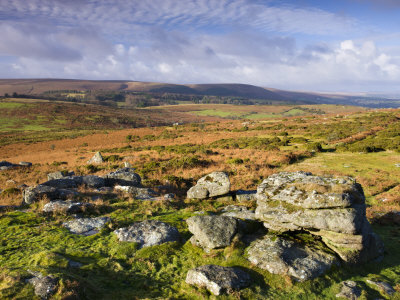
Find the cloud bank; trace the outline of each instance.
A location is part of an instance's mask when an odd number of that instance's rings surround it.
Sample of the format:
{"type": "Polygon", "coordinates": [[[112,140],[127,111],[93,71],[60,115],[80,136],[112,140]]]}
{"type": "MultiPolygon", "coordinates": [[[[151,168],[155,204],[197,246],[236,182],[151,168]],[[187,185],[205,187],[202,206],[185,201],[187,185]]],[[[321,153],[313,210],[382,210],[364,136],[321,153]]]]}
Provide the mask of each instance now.
{"type": "Polygon", "coordinates": [[[298,7],[292,4],[272,1],[221,0],[161,1],[98,1],[0,0],[0,31],[2,35],[0,45],[0,78],[37,77],[104,79],[118,79],[183,83],[245,83],[286,89],[355,91],[394,90],[400,77],[400,61],[397,47],[380,48],[370,32],[376,34],[377,30],[356,18],[309,6],[298,7]]]}

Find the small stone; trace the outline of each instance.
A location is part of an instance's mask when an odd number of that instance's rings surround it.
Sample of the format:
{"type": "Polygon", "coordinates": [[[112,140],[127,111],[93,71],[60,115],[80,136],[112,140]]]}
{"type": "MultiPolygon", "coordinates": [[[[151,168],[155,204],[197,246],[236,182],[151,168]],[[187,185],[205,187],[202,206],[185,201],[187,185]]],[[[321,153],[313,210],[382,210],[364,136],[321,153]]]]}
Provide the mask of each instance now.
{"type": "Polygon", "coordinates": [[[88,161],[87,163],[90,164],[99,164],[104,163],[104,159],[100,152],[96,152],[93,157],[89,160],[88,161]]]}
{"type": "Polygon", "coordinates": [[[116,185],[113,189],[118,190],[128,193],[133,197],[136,199],[141,200],[151,200],[158,195],[157,194],[154,190],[153,190],[149,188],[145,188],[130,186],[124,186],[116,185]]]}
{"type": "Polygon", "coordinates": [[[106,181],[106,185],[109,186],[119,185],[124,186],[132,186],[139,187],[141,184],[141,178],[138,174],[134,172],[136,170],[132,168],[123,168],[107,174],[104,177],[106,181]]]}
{"type": "Polygon", "coordinates": [[[377,287],[382,291],[388,295],[390,296],[395,293],[395,291],[391,285],[387,283],[382,281],[378,281],[366,280],[366,282],[377,287]]]}
{"type": "Polygon", "coordinates": [[[99,232],[101,228],[103,228],[106,224],[112,220],[108,217],[98,217],[96,218],[79,218],[63,223],[64,227],[65,227],[72,233],[87,236],[93,235],[99,232]]]}
{"type": "Polygon", "coordinates": [[[92,204],[88,203],[73,202],[69,200],[65,201],[59,200],[55,201],[53,201],[48,203],[43,207],[43,211],[46,212],[61,212],[71,214],[73,214],[81,212],[86,208],[93,206],[92,204]]]}
{"type": "Polygon", "coordinates": [[[40,273],[38,275],[28,280],[28,282],[34,286],[35,294],[41,298],[42,299],[47,299],[53,294],[54,294],[57,289],[58,283],[58,278],[52,275],[44,276],[43,277],[40,273]]]}
{"type": "Polygon", "coordinates": [[[236,200],[239,202],[244,202],[249,201],[256,200],[256,190],[244,191],[246,190],[239,190],[235,192],[236,198],[236,200]]]}
{"type": "Polygon", "coordinates": [[[344,281],[341,283],[342,285],[340,292],[337,294],[336,295],[337,298],[341,298],[339,297],[345,298],[350,300],[354,300],[358,299],[361,295],[362,292],[360,288],[358,287],[357,286],[356,282],[352,281],[348,280],[350,281],[344,281]]]}
{"type": "Polygon", "coordinates": [[[255,220],[255,214],[254,210],[249,210],[248,208],[244,206],[229,205],[224,208],[223,207],[222,214],[224,216],[228,216],[237,218],[241,219],[250,220],[255,220]]]}
{"type": "Polygon", "coordinates": [[[21,166],[30,167],[32,166],[32,163],[30,162],[26,162],[23,161],[19,162],[20,167],[21,166]]]}
{"type": "Polygon", "coordinates": [[[140,248],[157,245],[168,242],[177,241],[180,239],[178,230],[174,227],[166,223],[156,220],[146,220],[141,222],[137,222],[133,224],[128,227],[118,229],[114,231],[120,241],[129,242],[134,242],[138,243],[140,248]]]}
{"type": "Polygon", "coordinates": [[[204,265],[188,271],[185,282],[189,284],[194,285],[200,287],[204,287],[208,289],[212,294],[216,295],[220,295],[225,292],[229,293],[235,290],[239,290],[250,285],[251,283],[251,279],[248,273],[238,268],[232,267],[226,267],[215,265],[204,265]]]}

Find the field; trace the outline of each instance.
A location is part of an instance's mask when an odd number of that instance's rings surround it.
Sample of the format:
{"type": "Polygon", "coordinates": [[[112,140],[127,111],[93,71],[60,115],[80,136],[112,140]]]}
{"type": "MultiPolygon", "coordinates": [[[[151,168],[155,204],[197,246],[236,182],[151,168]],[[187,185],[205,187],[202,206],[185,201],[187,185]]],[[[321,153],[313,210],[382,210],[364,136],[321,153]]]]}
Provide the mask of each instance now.
{"type": "MultiPolygon", "coordinates": [[[[20,184],[34,185],[47,180],[47,173],[59,170],[73,171],[77,174],[103,175],[122,166],[128,161],[142,177],[144,186],[178,195],[173,201],[141,201],[123,194],[94,201],[96,209],[85,211],[86,216],[110,216],[113,222],[98,234],[88,237],[73,235],[60,225],[73,217],[65,215],[48,215],[41,212],[46,199],[23,209],[4,208],[0,215],[0,299],[25,299],[34,298],[32,286],[25,283],[29,270],[39,271],[45,274],[57,274],[62,280],[54,299],[204,299],[335,299],[342,280],[355,280],[363,286],[362,299],[391,298],[365,282],[369,279],[386,281],[397,290],[391,299],[400,299],[400,222],[391,213],[400,211],[400,131],[400,110],[367,110],[363,108],[331,105],[261,106],[243,106],[208,104],[175,105],[146,109],[127,110],[87,105],[9,99],[0,103],[0,159],[16,163],[23,161],[33,162],[33,167],[0,171],[0,205],[19,205],[22,195],[20,184]],[[228,204],[237,204],[232,199],[195,201],[185,199],[186,191],[203,175],[216,170],[229,173],[233,190],[254,190],[265,177],[277,172],[303,170],[322,175],[327,174],[354,176],[362,186],[367,198],[367,215],[375,230],[384,240],[386,251],[384,261],[354,267],[346,266],[336,267],[317,279],[299,283],[289,278],[271,274],[252,265],[245,258],[245,245],[239,241],[226,248],[207,253],[189,243],[190,234],[184,220],[199,211],[216,212],[228,204]],[[187,271],[196,266],[212,263],[225,266],[239,266],[248,270],[254,280],[251,286],[239,292],[217,297],[184,283],[187,271]],[[167,222],[177,227],[183,240],[138,250],[135,244],[119,242],[111,230],[145,219],[155,219],[167,222]],[[102,165],[88,165],[87,161],[98,150],[109,160],[102,165]],[[68,268],[68,259],[85,264],[80,268],[68,268]]],[[[238,204],[254,208],[255,202],[249,201],[238,204]]],[[[81,201],[92,201],[89,196],[81,201]]]]}

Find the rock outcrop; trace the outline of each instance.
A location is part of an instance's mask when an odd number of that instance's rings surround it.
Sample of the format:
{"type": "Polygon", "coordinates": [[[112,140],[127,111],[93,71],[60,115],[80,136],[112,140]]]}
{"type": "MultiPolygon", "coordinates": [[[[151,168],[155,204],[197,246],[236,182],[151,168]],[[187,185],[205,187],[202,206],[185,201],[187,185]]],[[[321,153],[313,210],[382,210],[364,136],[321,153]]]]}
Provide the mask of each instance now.
{"type": "Polygon", "coordinates": [[[288,275],[299,281],[302,281],[314,278],[326,272],[337,260],[334,254],[328,253],[318,249],[314,248],[280,237],[271,235],[272,236],[267,235],[262,239],[254,241],[247,250],[249,261],[258,266],[259,268],[268,270],[270,273],[284,275],[288,275]]]}
{"type": "Polygon", "coordinates": [[[302,172],[289,173],[284,172],[269,176],[258,187],[256,196],[257,200],[256,218],[263,222],[265,227],[276,232],[303,230],[322,237],[323,241],[345,261],[353,263],[362,262],[383,256],[383,245],[378,236],[373,233],[365,214],[365,199],[362,187],[351,177],[328,177],[314,176],[310,173],[302,172]]]}
{"type": "Polygon", "coordinates": [[[38,185],[35,187],[28,187],[24,189],[23,194],[23,202],[26,204],[30,204],[46,197],[48,200],[65,199],[72,198],[79,194],[75,191],[67,189],[58,189],[54,187],[45,185],[38,185]]]}
{"type": "Polygon", "coordinates": [[[215,295],[220,295],[226,292],[231,292],[235,290],[239,290],[250,285],[251,281],[249,274],[239,268],[218,266],[219,265],[204,265],[188,271],[186,278],[186,283],[200,287],[206,287],[209,291],[215,295]]]}
{"type": "Polygon", "coordinates": [[[128,227],[118,229],[114,231],[120,241],[131,242],[137,242],[140,248],[157,245],[168,242],[174,241],[178,241],[180,238],[178,230],[174,227],[166,223],[160,221],[154,220],[145,220],[147,221],[138,222],[133,224],[128,227]]]}
{"type": "Polygon", "coordinates": [[[14,164],[10,162],[6,161],[0,161],[0,170],[7,170],[19,167],[31,167],[32,165],[32,163],[30,162],[19,162],[19,164],[14,164]]]}
{"type": "Polygon", "coordinates": [[[232,217],[224,216],[211,215],[211,216],[206,215],[204,216],[195,216],[191,217],[186,220],[189,230],[193,235],[190,241],[195,245],[202,247],[206,251],[217,248],[225,247],[230,245],[233,239],[238,232],[239,227],[239,223],[237,219],[232,217]]]}
{"type": "Polygon", "coordinates": [[[199,179],[196,185],[190,188],[187,193],[187,198],[192,199],[205,199],[209,197],[214,197],[228,194],[230,190],[230,183],[228,175],[224,172],[213,172],[199,179]]]}
{"type": "Polygon", "coordinates": [[[62,224],[72,233],[87,236],[93,235],[99,232],[107,223],[111,221],[112,220],[108,217],[99,217],[95,218],[78,218],[74,220],[68,221],[62,224]]]}

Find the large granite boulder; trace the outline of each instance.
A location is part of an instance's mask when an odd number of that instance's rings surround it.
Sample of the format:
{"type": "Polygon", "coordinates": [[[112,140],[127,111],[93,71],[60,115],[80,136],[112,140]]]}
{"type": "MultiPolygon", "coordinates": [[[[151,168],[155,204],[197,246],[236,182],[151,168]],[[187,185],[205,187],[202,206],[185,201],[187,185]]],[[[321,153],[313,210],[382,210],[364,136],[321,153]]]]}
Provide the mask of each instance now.
{"type": "Polygon", "coordinates": [[[237,219],[232,217],[224,216],[211,215],[211,216],[206,215],[204,216],[195,216],[191,217],[186,220],[189,230],[193,235],[190,240],[194,245],[202,247],[207,252],[212,249],[225,247],[230,245],[233,239],[238,232],[239,228],[239,223],[237,219]]]}
{"type": "Polygon", "coordinates": [[[99,217],[95,218],[79,218],[69,221],[63,223],[64,227],[65,227],[72,233],[87,236],[93,235],[99,232],[107,223],[111,221],[112,220],[108,217],[99,217]]]}
{"type": "Polygon", "coordinates": [[[174,227],[166,223],[156,220],[147,220],[135,223],[125,228],[121,228],[114,231],[120,241],[131,242],[137,242],[140,248],[157,245],[168,242],[174,241],[178,241],[180,238],[178,230],[174,227]]]}
{"type": "Polygon", "coordinates": [[[119,185],[124,186],[135,186],[137,187],[141,185],[141,178],[138,174],[134,172],[136,170],[132,168],[122,168],[107,174],[104,177],[106,181],[106,185],[109,186],[119,185]]]}
{"type": "Polygon", "coordinates": [[[257,207],[255,213],[256,218],[263,222],[265,227],[273,231],[278,232],[305,230],[313,234],[321,236],[326,245],[336,252],[344,261],[354,263],[363,262],[383,256],[383,244],[379,237],[373,233],[366,217],[365,197],[361,186],[352,177],[327,177],[315,176],[310,173],[302,172],[291,173],[283,172],[268,177],[257,187],[257,207]]]}
{"type": "Polygon", "coordinates": [[[268,235],[261,239],[255,241],[247,248],[248,257],[249,261],[262,269],[268,270],[270,273],[284,275],[288,275],[299,281],[303,281],[314,278],[323,274],[337,261],[335,255],[323,251],[294,241],[277,236],[268,235]]]}
{"type": "Polygon", "coordinates": [[[23,194],[23,202],[26,204],[30,204],[39,200],[46,198],[49,200],[66,199],[73,198],[79,194],[75,191],[64,189],[59,189],[51,186],[43,185],[39,185],[35,187],[28,187],[24,189],[23,194]]]}
{"type": "Polygon", "coordinates": [[[209,291],[215,295],[220,295],[226,292],[231,292],[235,290],[239,290],[250,285],[251,283],[251,279],[249,275],[244,271],[238,268],[232,267],[226,267],[215,265],[204,265],[188,271],[186,278],[186,283],[200,287],[206,287],[209,291]]]}
{"type": "Polygon", "coordinates": [[[192,199],[205,199],[211,197],[219,196],[228,194],[230,190],[230,183],[228,175],[224,172],[213,172],[199,179],[196,185],[190,188],[187,193],[187,198],[192,199]]]}

